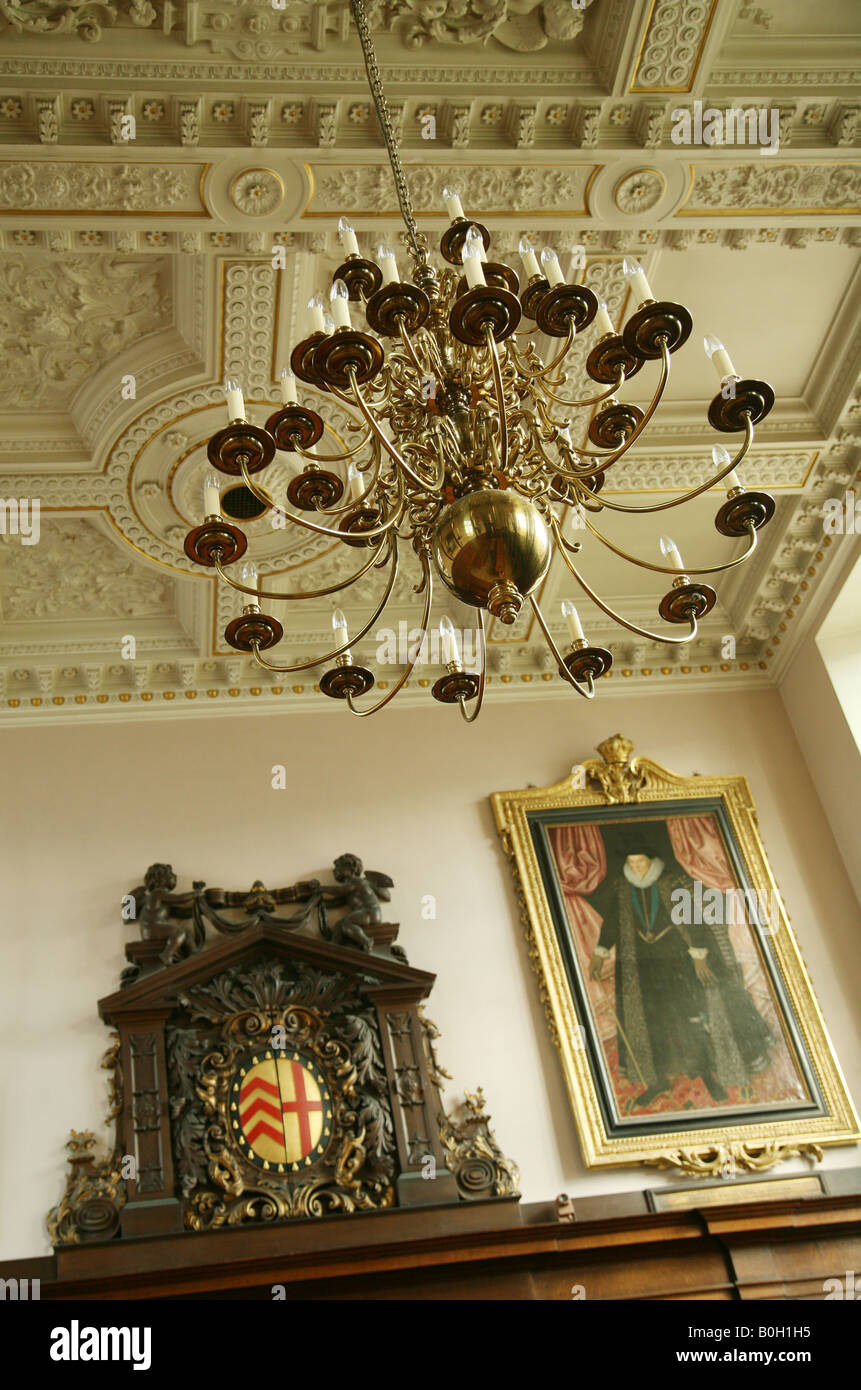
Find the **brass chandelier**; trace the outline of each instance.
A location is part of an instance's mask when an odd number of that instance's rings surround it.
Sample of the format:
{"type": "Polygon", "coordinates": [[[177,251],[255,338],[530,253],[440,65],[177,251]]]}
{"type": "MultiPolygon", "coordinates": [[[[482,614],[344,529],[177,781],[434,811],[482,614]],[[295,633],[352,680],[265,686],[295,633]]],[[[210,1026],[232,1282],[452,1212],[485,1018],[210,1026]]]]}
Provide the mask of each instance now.
{"type": "Polygon", "coordinates": [[[373,261],[362,256],[353,228],[343,217],[338,225],[345,259],[333,274],[329,318],[319,295],[309,301],[310,333],[296,344],[281,375],[282,406],[261,427],[247,421],[241,387],[234,381],[225,382],[229,423],[209,441],[203,524],[186,536],[185,553],[248,597],[242,612],[225,630],[226,642],[271,672],[287,673],[326,665],[319,688],[362,718],[386,706],[406,683],[426,643],[435,577],[477,614],[479,671],[465,670],[450,618],[439,623],[445,672],[432,687],[436,700],[457,704],[468,723],[480,713],[485,683],[484,610],[510,625],[528,600],[564,680],[587,699],[613,662],[610,651],[588,643],[572,602],[562,603],[571,639],[568,652],[560,652],[535,595],[557,553],[582,590],[606,614],[635,635],[665,644],[686,645],[717,598],[711,586],[693,578],[734,568],[754,553],[758,531],[775,513],[768,493],[745,490],[735,470],[753,444],[754,426],[771,411],[775,394],[766,382],[739,378],[722,343],[708,336],[704,345],[722,381],[707,415],[716,432],[745,434],[734,458],[721,444],[713,447],[714,476],[672,500],[636,508],[600,497],[608,471],[641,437],[667,388],[671,356],[690,336],[692,319],[684,305],[655,299],[640,265],[626,259],[624,268],[637,308],[619,333],[592,289],[565,281],[556,252],[521,241],[522,274],[489,257],[489,230],[464,214],[457,191],[443,190],[451,222],[439,241],[444,267],[431,265],[426,236],[418,232],[362,0],[351,0],[371,91],[390,160],[412,266],[411,278],[402,280],[394,251],[382,242],[373,261]],[[246,565],[238,582],[226,570],[246,552],[247,538],[221,511],[218,474],[236,479],[283,524],[302,528],[368,554],[348,578],[312,592],[276,593],[260,586],[254,566],[246,565]],[[747,541],[743,553],[721,565],[691,569],[668,536],[660,539],[664,565],[630,556],[600,531],[592,518],[604,509],[650,514],[683,504],[722,481],[727,493],[714,521],[721,535],[747,541]],[[283,637],[282,623],[261,609],[260,601],[320,599],[360,583],[371,570],[388,570],[383,597],[363,626],[351,633],[340,609],[333,613],[336,648],[309,661],[278,666],[263,655],[283,637]],[[574,561],[580,546],[563,533],[572,510],[589,533],[622,559],[672,580],[658,608],[666,623],[685,627],[681,637],[649,632],[615,613],[591,588],[574,561]],[[374,686],[374,674],[354,661],[350,648],[370,632],[386,607],[398,575],[398,546],[409,542],[421,563],[422,633],[392,688],[368,707],[355,704],[374,686]],[[339,455],[320,455],[313,449],[325,429],[321,415],[297,400],[297,378],[347,406],[360,439],[339,455]],[[564,364],[576,336],[594,325],[598,332],[585,365],[588,376],[603,389],[587,400],[566,399],[564,364]],[[300,456],[305,469],[291,479],[282,505],[258,479],[278,451],[300,456]],[[616,399],[620,388],[650,360],[660,363],[658,385],[646,411],[616,399]],[[586,447],[573,447],[567,411],[593,408],[586,447]],[[546,365],[521,326],[525,319],[560,345],[546,365]],[[349,304],[362,304],[366,329],[353,327],[349,304]]]}

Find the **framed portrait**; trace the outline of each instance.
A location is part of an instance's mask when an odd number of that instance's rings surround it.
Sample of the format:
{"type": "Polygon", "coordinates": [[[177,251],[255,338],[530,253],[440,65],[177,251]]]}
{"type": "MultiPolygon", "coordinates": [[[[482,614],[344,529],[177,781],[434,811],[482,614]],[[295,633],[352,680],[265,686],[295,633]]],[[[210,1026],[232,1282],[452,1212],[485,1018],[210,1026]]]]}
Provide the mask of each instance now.
{"type": "Polygon", "coordinates": [[[645,757],[633,757],[633,745],[619,734],[599,745],[600,759],[588,759],[564,781],[548,788],[494,793],[492,800],[497,827],[515,874],[533,967],[539,979],[548,1020],[561,1060],[587,1166],[644,1162],[704,1176],[762,1170],[798,1153],[818,1158],[824,1145],[858,1142],[858,1120],[759,835],[754,805],[744,776],[680,778],[645,757]]]}

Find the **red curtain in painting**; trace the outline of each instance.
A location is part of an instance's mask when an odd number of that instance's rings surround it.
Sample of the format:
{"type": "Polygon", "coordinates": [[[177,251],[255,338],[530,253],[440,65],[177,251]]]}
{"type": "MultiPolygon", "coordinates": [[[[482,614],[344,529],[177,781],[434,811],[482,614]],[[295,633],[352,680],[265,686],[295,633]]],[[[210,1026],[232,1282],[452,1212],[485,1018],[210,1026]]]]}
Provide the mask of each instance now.
{"type": "Polygon", "coordinates": [[[603,839],[596,825],[569,825],[550,829],[550,834],[559,880],[566,902],[579,959],[588,963],[600,934],[602,918],[581,895],[593,892],[603,880],[607,871],[606,857],[603,839]]]}
{"type": "Polygon", "coordinates": [[[693,879],[698,880],[706,886],[725,891],[736,886],[716,823],[712,816],[705,815],[667,819],[667,826],[674,854],[681,865],[693,879]]]}

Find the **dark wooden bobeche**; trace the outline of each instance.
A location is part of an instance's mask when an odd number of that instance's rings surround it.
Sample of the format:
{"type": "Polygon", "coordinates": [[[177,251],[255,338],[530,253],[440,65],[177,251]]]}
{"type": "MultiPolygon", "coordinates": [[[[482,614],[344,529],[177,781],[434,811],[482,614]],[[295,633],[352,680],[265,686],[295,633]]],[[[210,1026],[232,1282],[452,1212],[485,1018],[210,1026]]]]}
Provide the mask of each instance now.
{"type": "Polygon", "coordinates": [[[464,1119],[456,1122],[445,1113],[440,1093],[442,1075],[434,1054],[435,1027],[421,1012],[436,976],[409,966],[394,924],[383,922],[380,900],[388,901],[391,879],[368,870],[353,855],[341,855],[330,886],[311,880],[268,892],[258,881],[249,892],[228,892],[195,882],[191,891],[178,893],[170,865],[151,865],[142,885],[127,898],[140,927],[140,939],[128,944],[120,990],[98,1002],[100,1017],[117,1031],[102,1065],[112,1073],[110,1118],[117,1125],[114,1149],[99,1160],[91,1132],[72,1133],[66,1192],[47,1218],[54,1247],[328,1215],[517,1197],[518,1170],[497,1148],[480,1093],[467,1097],[464,1119]]]}

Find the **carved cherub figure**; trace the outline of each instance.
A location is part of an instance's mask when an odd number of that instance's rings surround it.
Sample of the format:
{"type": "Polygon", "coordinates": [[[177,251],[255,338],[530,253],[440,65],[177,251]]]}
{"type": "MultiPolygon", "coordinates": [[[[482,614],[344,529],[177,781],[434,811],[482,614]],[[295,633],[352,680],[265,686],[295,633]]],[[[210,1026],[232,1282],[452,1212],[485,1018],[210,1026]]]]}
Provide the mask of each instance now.
{"type": "Polygon", "coordinates": [[[191,893],[175,894],[176,876],[169,864],[153,864],[146,871],[143,885],[134,890],[135,901],[140,904],[137,918],[143,940],[161,940],[165,943],[159,957],[164,965],[169,965],[196,950],[203,943],[195,926],[192,930],[177,925],[171,918],[187,918],[191,916],[194,902],[201,885],[196,883],[191,893]]]}
{"type": "Polygon", "coordinates": [[[335,880],[342,888],[324,890],[331,905],[345,904],[349,910],[337,923],[326,929],[325,935],[337,944],[347,941],[370,953],[375,942],[365,929],[382,922],[380,901],[390,902],[389,890],[394,882],[386,875],[377,871],[364,871],[362,862],[356,855],[344,854],[336,858],[333,871],[335,880]]]}

